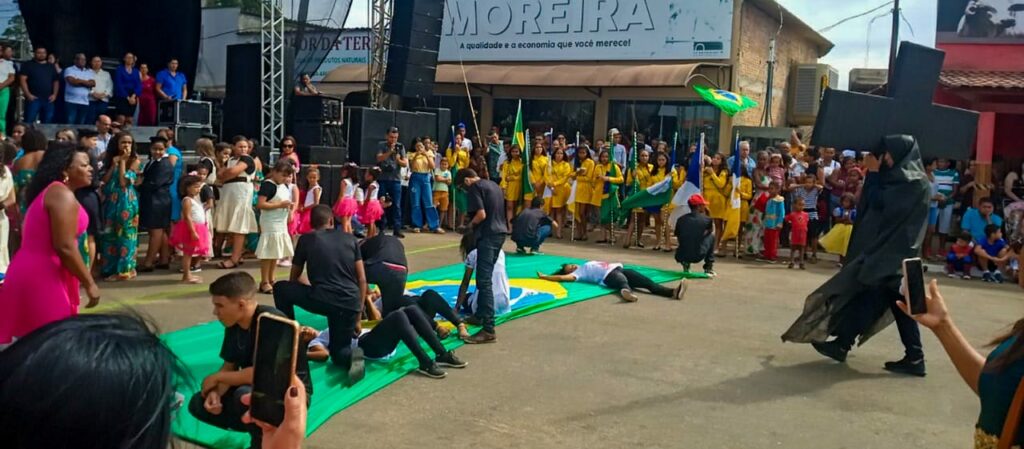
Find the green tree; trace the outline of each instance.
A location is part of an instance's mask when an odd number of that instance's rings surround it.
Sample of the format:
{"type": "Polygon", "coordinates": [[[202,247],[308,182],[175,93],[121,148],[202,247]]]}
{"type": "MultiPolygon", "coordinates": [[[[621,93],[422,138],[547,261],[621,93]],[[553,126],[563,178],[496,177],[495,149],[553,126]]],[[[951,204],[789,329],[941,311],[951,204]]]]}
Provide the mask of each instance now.
{"type": "Polygon", "coordinates": [[[7,23],[6,28],[0,36],[1,37],[12,40],[19,41],[27,39],[27,31],[25,25],[24,18],[19,14],[10,18],[7,23]]]}

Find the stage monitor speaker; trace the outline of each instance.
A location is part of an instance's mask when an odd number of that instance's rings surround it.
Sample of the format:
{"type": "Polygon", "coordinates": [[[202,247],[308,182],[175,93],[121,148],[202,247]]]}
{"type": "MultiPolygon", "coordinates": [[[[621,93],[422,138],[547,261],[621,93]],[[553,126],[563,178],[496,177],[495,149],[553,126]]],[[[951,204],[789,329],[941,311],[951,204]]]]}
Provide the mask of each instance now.
{"type": "MultiPolygon", "coordinates": [[[[223,133],[225,141],[236,135],[243,135],[250,138],[258,138],[261,133],[261,77],[261,49],[259,43],[229,45],[227,49],[226,91],[224,101],[223,133]]],[[[291,80],[293,80],[294,56],[294,47],[285,46],[285,73],[286,111],[291,95],[291,80]]]]}
{"type": "Polygon", "coordinates": [[[445,146],[450,141],[451,135],[451,126],[453,125],[451,117],[451,110],[447,108],[439,108],[419,107],[413,109],[416,111],[430,113],[434,115],[434,126],[431,131],[431,136],[435,141],[439,143],[439,147],[445,146]]]}
{"type": "Polygon", "coordinates": [[[346,147],[340,146],[299,145],[296,151],[302,164],[328,164],[341,165],[348,162],[348,152],[346,147]]]}
{"type": "Polygon", "coordinates": [[[342,99],[323,95],[315,95],[313,96],[297,96],[293,97],[291,105],[291,118],[294,123],[307,121],[326,122],[335,122],[340,123],[342,120],[342,110],[343,104],[342,99]]]}
{"type": "Polygon", "coordinates": [[[205,135],[213,134],[213,127],[208,125],[203,126],[191,125],[179,125],[174,127],[175,133],[175,143],[176,147],[183,152],[195,152],[195,142],[205,135]]]}
{"type": "Polygon", "coordinates": [[[337,147],[346,146],[343,126],[335,124],[326,124],[318,122],[301,122],[293,125],[291,135],[296,139],[298,144],[302,145],[323,146],[337,147]]]}
{"type": "Polygon", "coordinates": [[[380,143],[385,141],[387,131],[392,126],[396,126],[395,117],[395,111],[391,110],[375,109],[359,107],[345,107],[345,126],[350,160],[362,166],[369,166],[376,165],[376,154],[380,143]]]}
{"type": "Polygon", "coordinates": [[[212,103],[208,101],[182,100],[184,101],[161,101],[159,105],[158,124],[162,126],[188,125],[203,126],[210,126],[212,123],[212,103]]]}
{"type": "Polygon", "coordinates": [[[405,7],[395,9],[392,21],[387,66],[383,91],[411,98],[424,98],[433,96],[433,91],[444,8],[444,2],[437,0],[410,0],[405,7]]]}

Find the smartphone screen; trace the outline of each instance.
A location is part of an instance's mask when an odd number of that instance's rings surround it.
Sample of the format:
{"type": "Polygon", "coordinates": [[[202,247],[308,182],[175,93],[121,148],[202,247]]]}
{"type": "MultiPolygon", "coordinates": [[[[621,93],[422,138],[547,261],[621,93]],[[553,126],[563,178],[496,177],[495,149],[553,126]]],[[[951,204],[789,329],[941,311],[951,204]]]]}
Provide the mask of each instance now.
{"type": "Polygon", "coordinates": [[[291,380],[295,369],[298,331],[297,324],[293,321],[266,313],[258,316],[257,329],[257,340],[254,358],[254,373],[250,412],[252,417],[276,426],[280,425],[284,418],[284,399],[291,384],[291,380]]]}
{"type": "Polygon", "coordinates": [[[925,300],[925,291],[923,267],[922,260],[918,258],[913,258],[904,260],[904,275],[906,279],[907,296],[909,300],[909,305],[912,316],[927,313],[927,306],[925,300]]]}

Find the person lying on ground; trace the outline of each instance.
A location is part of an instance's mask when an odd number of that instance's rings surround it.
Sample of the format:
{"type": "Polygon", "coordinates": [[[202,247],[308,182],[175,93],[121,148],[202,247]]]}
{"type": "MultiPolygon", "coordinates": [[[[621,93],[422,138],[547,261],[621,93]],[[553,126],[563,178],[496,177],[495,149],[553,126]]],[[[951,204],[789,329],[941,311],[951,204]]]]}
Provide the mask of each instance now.
{"type": "Polygon", "coordinates": [[[644,289],[655,295],[678,300],[682,299],[685,292],[685,282],[681,281],[674,289],[662,286],[637,271],[630,269],[624,269],[623,264],[598,261],[588,261],[582,265],[572,264],[563,264],[557,272],[547,275],[541,272],[536,272],[539,279],[557,282],[579,282],[595,284],[618,290],[622,300],[629,302],[636,302],[639,298],[633,290],[644,289]]]}
{"type": "MultiPolygon", "coordinates": [[[[384,361],[392,358],[399,342],[403,342],[420,363],[416,373],[435,379],[445,378],[446,374],[439,366],[464,369],[469,364],[456,357],[453,351],[449,351],[444,348],[426,316],[419,307],[403,307],[389,314],[370,330],[357,329],[359,336],[351,341],[353,348],[357,346],[362,349],[363,355],[366,359],[384,361]],[[420,344],[421,338],[437,356],[432,360],[420,344]]],[[[327,329],[319,333],[308,345],[308,358],[315,361],[325,362],[329,359],[330,333],[327,329]]]]}

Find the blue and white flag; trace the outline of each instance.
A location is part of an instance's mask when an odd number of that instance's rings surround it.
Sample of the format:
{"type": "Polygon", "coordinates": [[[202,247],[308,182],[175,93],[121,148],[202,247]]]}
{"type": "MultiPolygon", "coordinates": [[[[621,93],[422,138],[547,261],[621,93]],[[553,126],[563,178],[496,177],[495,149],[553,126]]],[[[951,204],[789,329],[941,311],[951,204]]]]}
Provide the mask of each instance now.
{"type": "Polygon", "coordinates": [[[686,174],[686,178],[682,186],[676,193],[672,201],[675,207],[669,219],[669,223],[674,224],[678,218],[690,212],[688,204],[688,199],[693,195],[702,193],[702,179],[703,175],[702,170],[705,146],[704,141],[705,135],[701,132],[697,145],[696,152],[690,159],[686,174]]]}

